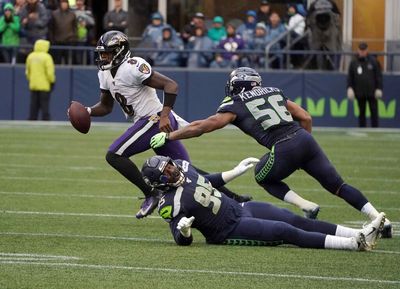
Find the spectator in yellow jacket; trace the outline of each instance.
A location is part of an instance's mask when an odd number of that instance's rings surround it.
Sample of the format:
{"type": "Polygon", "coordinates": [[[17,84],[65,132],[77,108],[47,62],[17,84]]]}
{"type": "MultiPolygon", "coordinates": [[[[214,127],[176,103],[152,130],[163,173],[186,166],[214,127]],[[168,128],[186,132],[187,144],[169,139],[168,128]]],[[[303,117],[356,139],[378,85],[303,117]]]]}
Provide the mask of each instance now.
{"type": "Polygon", "coordinates": [[[34,45],[34,50],[28,56],[26,62],[26,69],[25,71],[27,79],[29,83],[29,87],[31,94],[31,99],[29,120],[37,120],[38,118],[39,111],[42,111],[42,120],[50,120],[49,106],[50,94],[53,89],[55,81],[55,70],[52,56],[48,53],[50,46],[50,42],[46,40],[37,40],[34,45]]]}

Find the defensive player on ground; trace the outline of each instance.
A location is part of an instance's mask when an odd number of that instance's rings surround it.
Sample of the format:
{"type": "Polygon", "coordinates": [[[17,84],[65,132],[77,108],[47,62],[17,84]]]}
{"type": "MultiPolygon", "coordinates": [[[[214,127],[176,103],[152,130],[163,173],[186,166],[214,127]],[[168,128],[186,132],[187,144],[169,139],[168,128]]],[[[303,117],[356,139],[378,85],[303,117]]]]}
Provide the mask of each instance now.
{"type": "MultiPolygon", "coordinates": [[[[270,150],[261,159],[255,170],[255,179],[262,187],[275,197],[297,206],[305,212],[305,217],[316,218],[320,206],[301,197],[282,181],[298,169],[302,169],[317,180],[326,190],[343,199],[352,206],[373,220],[380,214],[359,190],[345,183],[311,134],[312,124],[311,116],[300,106],[286,98],[279,88],[261,86],[262,78],[253,68],[241,67],[231,72],[226,88],[226,96],[215,115],[203,120],[194,121],[185,127],[170,133],[162,132],[151,138],[151,147],[158,148],[170,141],[194,137],[219,129],[231,123],[256,140],[260,144],[270,150]]],[[[384,237],[392,237],[392,227],[388,219],[382,233],[384,237]]]]}
{"type": "MultiPolygon", "coordinates": [[[[191,227],[198,229],[206,239],[207,243],[214,244],[263,245],[293,244],[300,247],[313,248],[356,250],[365,251],[374,248],[385,219],[384,213],[380,213],[368,226],[361,230],[354,229],[317,220],[310,219],[299,216],[286,209],[281,209],[267,203],[255,202],[239,203],[227,197],[213,186],[220,186],[240,175],[233,170],[206,176],[199,175],[196,171],[187,161],[177,160],[162,156],[154,156],[146,161],[142,168],[142,173],[145,181],[155,188],[160,189],[163,193],[159,203],[159,215],[169,223],[172,234],[178,245],[190,245],[194,239],[191,233],[191,227]]],[[[249,163],[247,159],[243,161],[249,163]]]]}
{"type": "MultiPolygon", "coordinates": [[[[158,203],[157,192],[144,182],[139,169],[129,158],[150,148],[150,137],[159,132],[170,132],[187,123],[172,111],[178,91],[178,84],[171,79],[153,70],[145,60],[139,57],[131,57],[128,39],[126,35],[118,31],[109,31],[100,37],[95,52],[99,55],[96,60],[99,70],[98,75],[101,93],[99,103],[87,108],[90,116],[104,116],[112,112],[114,100],[118,102],[126,116],[127,120],[134,124],[110,146],[106,156],[107,162],[144,193],[146,198],[139,211],[135,216],[141,218],[151,213],[158,203]],[[164,93],[164,103],[160,103],[155,90],[160,88],[164,93]]],[[[181,141],[172,141],[164,147],[154,151],[158,154],[189,161],[189,156],[181,141]]],[[[243,200],[242,196],[238,196],[224,188],[220,188],[231,197],[243,200]]],[[[244,200],[250,199],[244,195],[244,200]]]]}

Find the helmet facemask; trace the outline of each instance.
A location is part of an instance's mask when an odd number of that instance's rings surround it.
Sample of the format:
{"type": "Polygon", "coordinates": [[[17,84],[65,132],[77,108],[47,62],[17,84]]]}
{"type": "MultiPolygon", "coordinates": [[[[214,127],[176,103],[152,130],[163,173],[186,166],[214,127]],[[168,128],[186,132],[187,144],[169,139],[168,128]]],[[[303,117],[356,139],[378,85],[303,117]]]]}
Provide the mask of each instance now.
{"type": "Polygon", "coordinates": [[[130,52],[128,39],[126,35],[118,31],[110,31],[105,34],[101,36],[95,49],[95,53],[97,54],[96,62],[99,69],[102,70],[107,70],[111,69],[120,65],[130,56],[130,52]],[[107,57],[103,57],[105,53],[107,53],[107,57]]]}
{"type": "Polygon", "coordinates": [[[162,156],[156,156],[147,160],[142,169],[142,174],[144,179],[146,183],[155,188],[168,190],[169,187],[178,187],[182,185],[185,180],[185,176],[183,172],[183,169],[170,158],[162,156]],[[172,165],[174,169],[173,170],[169,169],[168,175],[165,170],[166,170],[168,165],[172,165]],[[175,181],[173,183],[169,182],[171,174],[175,181]]]}
{"type": "Polygon", "coordinates": [[[230,96],[238,94],[245,91],[251,90],[255,87],[260,86],[262,81],[261,77],[254,69],[247,67],[241,67],[236,69],[231,73],[225,89],[226,95],[230,96]]]}

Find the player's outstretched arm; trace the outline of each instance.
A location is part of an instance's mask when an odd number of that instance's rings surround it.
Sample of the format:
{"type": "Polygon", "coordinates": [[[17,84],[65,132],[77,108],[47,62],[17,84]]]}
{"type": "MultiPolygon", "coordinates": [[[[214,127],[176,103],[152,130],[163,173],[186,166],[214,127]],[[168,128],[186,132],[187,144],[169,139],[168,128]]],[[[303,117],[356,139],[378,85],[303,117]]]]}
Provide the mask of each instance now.
{"type": "Polygon", "coordinates": [[[289,112],[290,112],[294,119],[298,121],[302,127],[310,133],[311,133],[312,129],[312,119],[310,114],[300,106],[296,104],[296,103],[289,100],[287,102],[287,108],[289,112]]]}
{"type": "Polygon", "coordinates": [[[236,115],[227,111],[226,113],[218,113],[205,119],[201,120],[195,121],[184,127],[178,130],[172,132],[168,134],[166,133],[159,133],[153,136],[151,140],[150,144],[152,148],[156,148],[160,147],[165,144],[166,141],[171,140],[185,139],[188,138],[197,137],[205,133],[211,132],[221,128],[232,122],[235,119],[236,115]]]}
{"type": "Polygon", "coordinates": [[[100,99],[100,101],[96,104],[90,107],[88,107],[89,114],[92,116],[104,116],[112,112],[114,101],[114,100],[109,90],[101,90],[100,99]]]}
{"type": "Polygon", "coordinates": [[[210,182],[214,188],[218,188],[223,186],[227,183],[238,177],[246,172],[252,168],[259,162],[259,159],[253,157],[249,157],[249,158],[244,159],[237,165],[232,169],[221,173],[208,174],[204,175],[210,182]]]}

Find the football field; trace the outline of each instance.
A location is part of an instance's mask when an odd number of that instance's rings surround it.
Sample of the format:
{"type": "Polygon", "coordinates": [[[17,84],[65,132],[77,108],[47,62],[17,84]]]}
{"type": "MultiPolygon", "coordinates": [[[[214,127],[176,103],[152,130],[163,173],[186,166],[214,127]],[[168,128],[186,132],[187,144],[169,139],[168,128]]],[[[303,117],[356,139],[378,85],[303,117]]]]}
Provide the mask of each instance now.
{"type": "MultiPolygon", "coordinates": [[[[313,134],[347,183],[359,188],[379,211],[384,211],[394,226],[395,234],[393,239],[380,239],[375,251],[365,252],[303,249],[292,246],[266,247],[207,245],[201,235],[195,230],[193,244],[188,247],[179,247],[174,243],[167,224],[155,213],[146,219],[138,220],[134,217],[141,203],[142,194],[104,161],[108,145],[127,128],[129,124],[95,124],[87,135],[79,134],[67,123],[0,122],[0,288],[149,288],[191,288],[400,288],[400,130],[315,130],[313,134]]],[[[225,129],[201,137],[184,141],[195,165],[209,171],[216,172],[232,168],[242,159],[250,156],[261,157],[267,150],[236,129],[225,129]]],[[[367,220],[362,214],[326,191],[313,179],[300,170],[286,180],[293,190],[322,206],[318,219],[358,228],[367,220]]],[[[267,201],[301,214],[300,210],[269,195],[255,182],[251,171],[227,185],[232,189],[243,194],[251,194],[256,200],[267,201]]],[[[136,156],[133,160],[139,167],[153,153],[149,151],[136,156]]]]}

